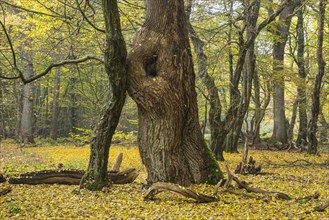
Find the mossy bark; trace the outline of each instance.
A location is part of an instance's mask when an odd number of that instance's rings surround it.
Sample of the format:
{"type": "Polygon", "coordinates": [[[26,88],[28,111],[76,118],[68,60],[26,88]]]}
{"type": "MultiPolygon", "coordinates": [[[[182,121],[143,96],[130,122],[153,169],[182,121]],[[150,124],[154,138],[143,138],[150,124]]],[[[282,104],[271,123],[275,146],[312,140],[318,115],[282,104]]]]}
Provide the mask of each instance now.
{"type": "Polygon", "coordinates": [[[141,29],[136,35],[133,48],[128,60],[128,92],[138,105],[139,122],[138,143],[141,156],[148,172],[148,181],[153,182],[171,182],[186,186],[195,183],[215,183],[223,177],[218,165],[212,153],[206,145],[203,139],[198,119],[198,112],[195,87],[195,77],[190,47],[188,38],[187,25],[184,9],[184,0],[146,0],[146,11],[145,22],[141,29]]]}
{"type": "Polygon", "coordinates": [[[92,190],[100,190],[109,184],[107,173],[107,170],[109,151],[113,135],[118,124],[120,116],[126,97],[126,62],[127,52],[125,43],[122,35],[120,23],[120,18],[117,4],[117,0],[103,0],[102,4],[105,23],[106,43],[105,56],[104,58],[105,68],[109,78],[109,84],[110,90],[109,99],[104,109],[103,115],[99,123],[94,130],[94,135],[91,142],[91,148],[89,164],[87,171],[81,180],[80,187],[92,190]]]}

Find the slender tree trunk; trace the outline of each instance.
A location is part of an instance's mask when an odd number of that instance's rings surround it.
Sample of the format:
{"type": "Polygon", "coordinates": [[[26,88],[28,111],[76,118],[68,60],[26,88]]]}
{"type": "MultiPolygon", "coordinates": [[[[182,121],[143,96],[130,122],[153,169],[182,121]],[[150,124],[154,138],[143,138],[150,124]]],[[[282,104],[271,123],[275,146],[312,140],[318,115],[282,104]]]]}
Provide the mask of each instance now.
{"type": "Polygon", "coordinates": [[[315,82],[313,90],[312,99],[312,112],[310,121],[309,125],[308,140],[309,141],[308,146],[308,154],[317,154],[318,152],[317,147],[318,143],[316,135],[317,131],[317,123],[320,110],[320,98],[322,79],[324,75],[325,71],[325,66],[326,64],[323,58],[323,53],[324,25],[325,13],[325,9],[327,2],[326,0],[319,0],[319,8],[318,31],[317,54],[318,71],[315,82]]]}
{"type": "Polygon", "coordinates": [[[322,109],[323,105],[320,110],[319,116],[319,118],[320,116],[319,121],[321,125],[321,130],[319,131],[320,133],[320,141],[321,143],[328,142],[328,133],[329,125],[325,118],[324,113],[323,115],[322,109]]]}
{"type": "Polygon", "coordinates": [[[60,87],[60,79],[61,69],[59,66],[56,70],[55,78],[54,83],[54,94],[53,98],[52,107],[51,112],[52,110],[51,116],[50,133],[50,137],[53,139],[57,139],[58,127],[58,123],[59,109],[59,105],[60,87]]]}
{"type": "Polygon", "coordinates": [[[105,64],[105,68],[109,78],[109,84],[110,90],[109,99],[104,109],[103,115],[94,131],[94,135],[91,141],[91,150],[89,164],[87,171],[81,180],[80,187],[95,190],[99,190],[108,185],[107,167],[108,163],[109,150],[114,132],[118,124],[120,116],[126,97],[126,64],[127,50],[121,30],[120,21],[120,17],[118,9],[117,0],[102,0],[102,5],[106,31],[106,47],[104,60],[105,64]]]}
{"type": "Polygon", "coordinates": [[[255,70],[253,80],[253,84],[254,92],[253,101],[255,105],[255,110],[254,117],[251,123],[252,125],[252,130],[251,134],[253,142],[252,144],[260,144],[261,141],[260,136],[260,126],[257,126],[261,121],[263,117],[262,118],[262,113],[260,97],[260,89],[258,72],[256,71],[255,70]]]}
{"type": "Polygon", "coordinates": [[[299,113],[299,124],[298,137],[296,143],[298,144],[307,143],[307,110],[306,87],[306,82],[305,80],[306,76],[305,65],[304,54],[305,46],[304,27],[303,8],[301,8],[297,11],[297,15],[298,19],[296,28],[297,32],[297,48],[298,46],[297,54],[297,58],[298,70],[299,80],[297,86],[298,107],[299,113]]]}
{"type": "MultiPolygon", "coordinates": [[[[220,115],[222,110],[221,105],[218,89],[213,78],[209,75],[207,70],[208,66],[208,59],[204,51],[205,44],[197,35],[189,20],[191,11],[192,4],[192,0],[189,0],[186,8],[187,14],[188,23],[188,27],[190,35],[194,48],[197,58],[198,68],[197,72],[203,83],[206,87],[209,95],[209,101],[210,105],[209,114],[209,121],[211,137],[210,144],[210,148],[215,154],[217,159],[222,161],[224,160],[223,153],[224,142],[225,138],[222,138],[228,133],[229,129],[224,129],[225,120],[223,123],[220,115]]],[[[225,127],[230,127],[229,125],[225,127]]]]}
{"type": "Polygon", "coordinates": [[[274,125],[272,139],[276,141],[280,141],[282,143],[287,143],[288,139],[287,134],[286,120],[285,111],[285,105],[284,86],[284,55],[285,47],[288,37],[290,25],[294,10],[298,5],[298,1],[293,0],[288,3],[287,7],[283,10],[279,17],[279,20],[276,27],[274,43],[273,50],[273,65],[274,77],[273,88],[274,86],[273,95],[273,103],[274,125]]]}
{"type": "Polygon", "coordinates": [[[177,183],[187,186],[191,184],[204,182],[215,183],[222,178],[222,174],[215,159],[203,139],[199,123],[195,86],[195,78],[192,59],[188,37],[186,17],[184,11],[184,0],[145,0],[146,12],[144,25],[136,35],[133,48],[128,60],[128,74],[129,94],[137,104],[139,121],[138,144],[142,160],[148,172],[148,181],[153,182],[163,181],[177,183]]]}
{"type": "Polygon", "coordinates": [[[22,94],[22,86],[20,85],[18,86],[14,86],[14,91],[16,99],[16,107],[17,105],[16,112],[16,117],[15,134],[15,140],[21,142],[21,129],[22,111],[23,104],[22,99],[23,101],[22,94]]]}
{"type": "Polygon", "coordinates": [[[69,94],[70,99],[69,118],[70,125],[70,129],[69,130],[74,133],[78,130],[75,129],[78,127],[78,95],[76,89],[78,79],[76,77],[72,77],[70,80],[70,96],[69,94]]]}
{"type": "MultiPolygon", "coordinates": [[[[238,141],[243,123],[244,118],[248,110],[251,96],[252,88],[252,81],[254,77],[255,65],[256,58],[255,57],[255,52],[254,48],[255,44],[255,37],[254,34],[258,18],[260,6],[260,1],[254,1],[252,8],[249,12],[246,18],[246,33],[247,39],[254,39],[250,44],[247,51],[244,66],[243,76],[242,83],[242,96],[240,102],[239,109],[237,113],[237,118],[231,131],[229,135],[227,148],[229,152],[238,152],[237,148],[238,146],[238,141]]],[[[248,4],[252,4],[249,1],[248,4]]]]}
{"type": "MultiPolygon", "coordinates": [[[[23,102],[21,121],[21,141],[25,144],[34,143],[33,130],[34,125],[33,124],[33,116],[34,112],[33,112],[34,90],[34,82],[30,82],[32,83],[25,84],[23,87],[23,99],[22,104],[23,102]]],[[[27,61],[26,65],[25,66],[24,74],[25,78],[29,78],[33,76],[34,75],[33,64],[31,61],[27,61]]]]}
{"type": "Polygon", "coordinates": [[[289,141],[293,141],[294,132],[293,132],[296,121],[297,110],[298,100],[295,100],[293,104],[292,113],[288,130],[288,139],[289,141]]]}
{"type": "MultiPolygon", "coordinates": [[[[0,83],[0,117],[1,123],[0,127],[1,125],[0,132],[0,142],[2,138],[6,138],[7,137],[6,126],[6,121],[4,115],[4,110],[5,112],[3,105],[4,107],[3,103],[4,105],[3,96],[3,92],[4,84],[1,80],[0,83]]],[[[1,69],[0,71],[1,73],[1,69]]]]}

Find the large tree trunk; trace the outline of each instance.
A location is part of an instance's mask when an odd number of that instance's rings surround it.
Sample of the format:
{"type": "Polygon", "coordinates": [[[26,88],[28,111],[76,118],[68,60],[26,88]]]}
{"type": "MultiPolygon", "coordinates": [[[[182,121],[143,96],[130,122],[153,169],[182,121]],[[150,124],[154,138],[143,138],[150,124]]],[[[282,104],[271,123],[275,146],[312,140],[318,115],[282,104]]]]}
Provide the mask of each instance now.
{"type": "Polygon", "coordinates": [[[296,0],[294,0],[289,2],[286,8],[282,12],[279,17],[279,20],[276,27],[274,43],[273,50],[273,62],[274,78],[273,85],[274,89],[273,94],[273,103],[274,125],[272,139],[278,141],[282,143],[287,143],[288,139],[287,134],[286,119],[285,114],[284,77],[284,55],[285,47],[288,37],[291,20],[294,11],[298,4],[296,0]]]}
{"type": "Polygon", "coordinates": [[[323,77],[325,72],[325,66],[326,64],[323,58],[323,39],[325,12],[325,8],[327,1],[325,0],[320,0],[319,4],[319,8],[318,31],[317,54],[318,71],[315,82],[312,97],[312,113],[309,125],[308,141],[309,139],[308,148],[308,153],[311,154],[317,154],[317,145],[318,143],[316,135],[317,131],[317,123],[320,110],[320,96],[322,80],[323,77]]]}
{"type": "Polygon", "coordinates": [[[118,124],[120,116],[126,97],[126,59],[127,53],[124,39],[121,32],[120,19],[118,8],[116,0],[103,0],[102,4],[106,30],[106,47],[104,61],[107,74],[108,74],[110,91],[109,99],[104,109],[103,115],[99,123],[94,130],[94,135],[91,141],[91,148],[89,164],[87,171],[81,180],[80,187],[95,190],[99,190],[108,185],[108,179],[107,170],[109,151],[113,135],[118,124]]]}
{"type": "MultiPolygon", "coordinates": [[[[21,121],[21,138],[20,138],[23,144],[27,144],[34,143],[33,130],[33,111],[34,89],[34,82],[30,82],[32,83],[25,84],[23,87],[23,101],[21,121]]],[[[24,73],[24,77],[28,79],[34,75],[33,64],[31,61],[27,60],[25,67],[24,73]]]]}
{"type": "Polygon", "coordinates": [[[128,60],[128,90],[138,107],[139,123],[138,144],[142,160],[148,172],[148,181],[153,182],[163,181],[176,183],[186,186],[191,184],[204,182],[215,183],[222,177],[218,164],[203,139],[198,119],[198,112],[195,87],[195,78],[191,53],[188,37],[186,17],[185,17],[183,0],[145,0],[146,10],[145,22],[142,28],[136,35],[133,48],[128,60]]]}
{"type": "Polygon", "coordinates": [[[299,113],[299,124],[298,137],[296,143],[299,145],[303,143],[307,143],[307,111],[306,88],[306,84],[305,80],[306,76],[304,56],[305,41],[304,38],[304,27],[303,22],[304,24],[303,13],[303,8],[300,8],[297,13],[298,20],[296,28],[297,32],[297,44],[298,48],[297,53],[297,58],[298,70],[299,80],[297,86],[298,107],[299,113]]]}

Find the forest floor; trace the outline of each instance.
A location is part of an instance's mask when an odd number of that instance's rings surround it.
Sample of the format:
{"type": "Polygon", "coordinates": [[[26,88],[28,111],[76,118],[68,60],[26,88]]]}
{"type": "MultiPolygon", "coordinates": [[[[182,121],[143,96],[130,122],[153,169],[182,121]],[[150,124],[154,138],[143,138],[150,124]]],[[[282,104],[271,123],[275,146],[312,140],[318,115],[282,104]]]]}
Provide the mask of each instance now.
{"type": "MultiPolygon", "coordinates": [[[[297,153],[249,150],[249,154],[259,163],[262,164],[262,171],[270,173],[266,175],[236,175],[239,179],[251,183],[250,186],[270,191],[284,192],[294,198],[302,197],[320,192],[320,199],[304,200],[291,200],[285,201],[261,194],[249,193],[242,189],[234,189],[239,195],[229,193],[219,192],[219,202],[205,203],[196,203],[195,201],[170,192],[164,192],[156,196],[154,201],[143,201],[143,195],[146,191],[141,189],[147,175],[145,169],[142,165],[137,147],[112,146],[110,152],[110,168],[119,152],[124,154],[121,169],[136,167],[141,173],[133,184],[121,185],[112,185],[107,193],[82,190],[77,195],[78,186],[58,185],[11,185],[12,191],[4,196],[0,196],[0,219],[129,219],[324,219],[329,220],[329,207],[323,212],[313,211],[314,207],[329,199],[329,167],[320,165],[329,161],[329,153],[323,153],[319,156],[309,156],[304,153],[297,153]]],[[[7,177],[26,172],[48,169],[56,169],[59,163],[63,163],[63,169],[86,169],[89,157],[89,146],[77,147],[71,145],[57,146],[47,146],[28,148],[17,148],[17,145],[10,143],[0,143],[0,173],[7,177]]],[[[232,173],[241,159],[241,154],[224,154],[232,173]]],[[[209,195],[214,195],[214,186],[202,184],[190,186],[194,190],[209,195]]],[[[9,185],[8,183],[0,183],[0,189],[9,185]]],[[[225,164],[220,162],[221,169],[225,172],[225,164]]]]}

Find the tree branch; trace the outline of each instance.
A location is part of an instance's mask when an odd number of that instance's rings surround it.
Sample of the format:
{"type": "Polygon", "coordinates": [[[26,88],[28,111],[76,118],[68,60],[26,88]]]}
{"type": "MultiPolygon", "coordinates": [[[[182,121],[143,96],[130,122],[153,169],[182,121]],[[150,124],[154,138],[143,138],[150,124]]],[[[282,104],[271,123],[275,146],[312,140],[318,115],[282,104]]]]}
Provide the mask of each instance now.
{"type": "MultiPolygon", "coordinates": [[[[55,18],[59,19],[60,17],[61,19],[65,16],[61,16],[56,13],[57,15],[50,14],[42,12],[29,9],[26,8],[12,3],[6,1],[0,0],[0,3],[6,4],[7,5],[18,9],[21,10],[31,13],[42,15],[55,18]]],[[[72,17],[64,17],[67,18],[72,19],[72,17]]]]}
{"type": "Polygon", "coordinates": [[[0,20],[0,24],[5,34],[7,40],[9,44],[12,55],[13,61],[13,66],[15,70],[19,73],[19,76],[13,77],[8,77],[0,76],[1,78],[6,79],[16,79],[21,78],[24,82],[24,77],[22,71],[18,68],[17,63],[16,54],[11,39],[7,30],[4,23],[0,20]]]}
{"type": "Polygon", "coordinates": [[[104,63],[105,62],[101,59],[92,55],[88,55],[79,59],[69,60],[63,60],[63,61],[50,64],[43,72],[32,77],[28,79],[22,79],[24,84],[26,84],[36,80],[48,74],[52,69],[52,68],[65,65],[68,64],[75,64],[84,62],[88,60],[96,60],[102,63],[104,63]]]}
{"type": "Polygon", "coordinates": [[[87,22],[90,26],[91,26],[96,30],[100,32],[105,33],[105,30],[102,29],[97,27],[97,26],[90,21],[80,6],[80,4],[78,0],[76,0],[77,5],[79,10],[83,17],[87,22]]]}

